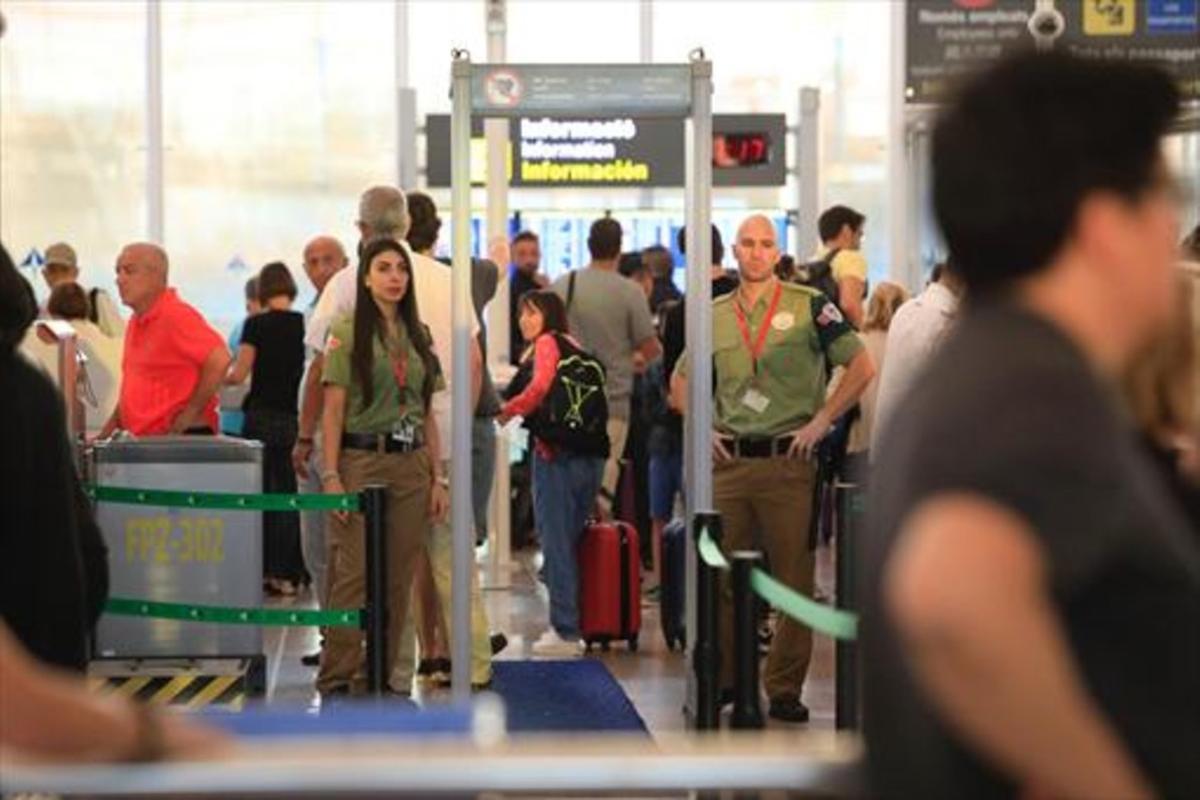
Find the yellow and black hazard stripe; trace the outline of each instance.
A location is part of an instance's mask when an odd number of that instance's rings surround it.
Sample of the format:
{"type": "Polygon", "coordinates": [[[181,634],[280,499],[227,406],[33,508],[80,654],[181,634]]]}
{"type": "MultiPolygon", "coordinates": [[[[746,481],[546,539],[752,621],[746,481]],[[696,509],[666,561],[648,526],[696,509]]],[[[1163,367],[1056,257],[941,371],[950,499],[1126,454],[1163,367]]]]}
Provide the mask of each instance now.
{"type": "Polygon", "coordinates": [[[176,705],[194,709],[207,706],[220,706],[233,710],[242,710],[247,694],[247,682],[245,673],[213,675],[209,674],[141,675],[97,677],[89,677],[89,687],[100,694],[125,697],[157,705],[176,705]]]}

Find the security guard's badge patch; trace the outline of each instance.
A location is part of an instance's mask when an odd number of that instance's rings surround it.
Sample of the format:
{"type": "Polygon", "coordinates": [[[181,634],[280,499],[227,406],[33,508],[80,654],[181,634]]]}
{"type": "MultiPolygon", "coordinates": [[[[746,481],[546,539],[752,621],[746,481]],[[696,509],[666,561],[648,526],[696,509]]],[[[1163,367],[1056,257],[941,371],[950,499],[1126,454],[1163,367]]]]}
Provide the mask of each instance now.
{"type": "Polygon", "coordinates": [[[789,330],[795,325],[795,316],[790,312],[780,312],[774,316],[771,324],[774,329],[781,332],[789,330]]]}
{"type": "Polygon", "coordinates": [[[763,413],[770,404],[770,398],[752,386],[744,394],[742,400],[742,404],[759,414],[763,413]]]}
{"type": "Polygon", "coordinates": [[[817,318],[817,323],[823,327],[844,322],[844,317],[838,308],[831,302],[825,304],[817,318]]]}

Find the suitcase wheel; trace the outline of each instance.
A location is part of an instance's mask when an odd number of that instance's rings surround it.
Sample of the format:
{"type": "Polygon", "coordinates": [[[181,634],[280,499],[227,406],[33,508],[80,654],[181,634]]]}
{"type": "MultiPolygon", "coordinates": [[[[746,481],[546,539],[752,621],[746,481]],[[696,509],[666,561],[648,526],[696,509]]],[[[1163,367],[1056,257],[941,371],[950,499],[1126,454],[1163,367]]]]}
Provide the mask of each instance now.
{"type": "Polygon", "coordinates": [[[639,639],[638,635],[634,635],[628,639],[628,647],[631,652],[637,652],[639,647],[639,639]]]}

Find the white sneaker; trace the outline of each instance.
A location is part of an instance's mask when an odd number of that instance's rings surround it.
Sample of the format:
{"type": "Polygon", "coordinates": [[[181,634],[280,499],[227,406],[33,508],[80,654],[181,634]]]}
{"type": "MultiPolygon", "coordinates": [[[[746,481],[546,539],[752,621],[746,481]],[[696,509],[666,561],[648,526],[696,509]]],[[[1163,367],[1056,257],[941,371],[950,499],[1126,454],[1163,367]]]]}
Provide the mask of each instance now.
{"type": "Polygon", "coordinates": [[[535,655],[554,658],[575,658],[580,656],[583,651],[582,641],[563,639],[555,630],[549,629],[539,639],[531,645],[531,652],[535,655]]]}

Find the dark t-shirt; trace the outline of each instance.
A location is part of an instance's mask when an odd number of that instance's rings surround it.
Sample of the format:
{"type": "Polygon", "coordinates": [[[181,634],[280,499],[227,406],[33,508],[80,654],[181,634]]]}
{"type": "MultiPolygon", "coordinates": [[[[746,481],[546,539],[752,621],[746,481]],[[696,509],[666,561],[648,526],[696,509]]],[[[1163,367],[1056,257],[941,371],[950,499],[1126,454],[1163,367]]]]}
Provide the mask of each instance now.
{"type": "MultiPolygon", "coordinates": [[[[664,392],[669,391],[669,382],[676,365],[685,347],[686,299],[681,299],[663,310],[660,326],[663,349],[661,374],[664,392]]],[[[657,446],[661,437],[664,445],[655,449],[667,448],[673,452],[682,450],[683,421],[682,416],[670,409],[665,409],[666,417],[658,421],[659,432],[655,436],[657,446]]],[[[727,273],[712,281],[712,298],[715,299],[735,291],[738,286],[737,278],[727,273]]]]}
{"type": "Polygon", "coordinates": [[[1039,541],[1048,565],[1049,592],[1087,689],[1160,792],[1167,797],[1200,797],[1200,551],[1183,515],[1119,413],[1116,401],[1073,344],[1051,324],[1010,306],[972,311],[908,396],[877,449],[867,537],[862,548],[865,593],[861,655],[864,673],[864,729],[873,788],[883,798],[1014,797],[1014,786],[956,740],[914,681],[876,591],[898,530],[917,505],[940,493],[961,491],[979,494],[1019,514],[1039,541]]]}
{"type": "Polygon", "coordinates": [[[0,508],[4,508],[0,531],[0,617],[27,649],[40,660],[59,667],[83,670],[88,662],[87,638],[100,615],[109,588],[108,552],[89,503],[82,492],[66,434],[62,397],[54,385],[19,354],[0,347],[0,477],[0,508]]]}
{"type": "Polygon", "coordinates": [[[251,380],[251,388],[243,404],[245,411],[268,410],[294,415],[297,411],[299,385],[304,369],[304,317],[300,312],[272,310],[245,319],[241,343],[254,346],[256,351],[251,380]]]}

